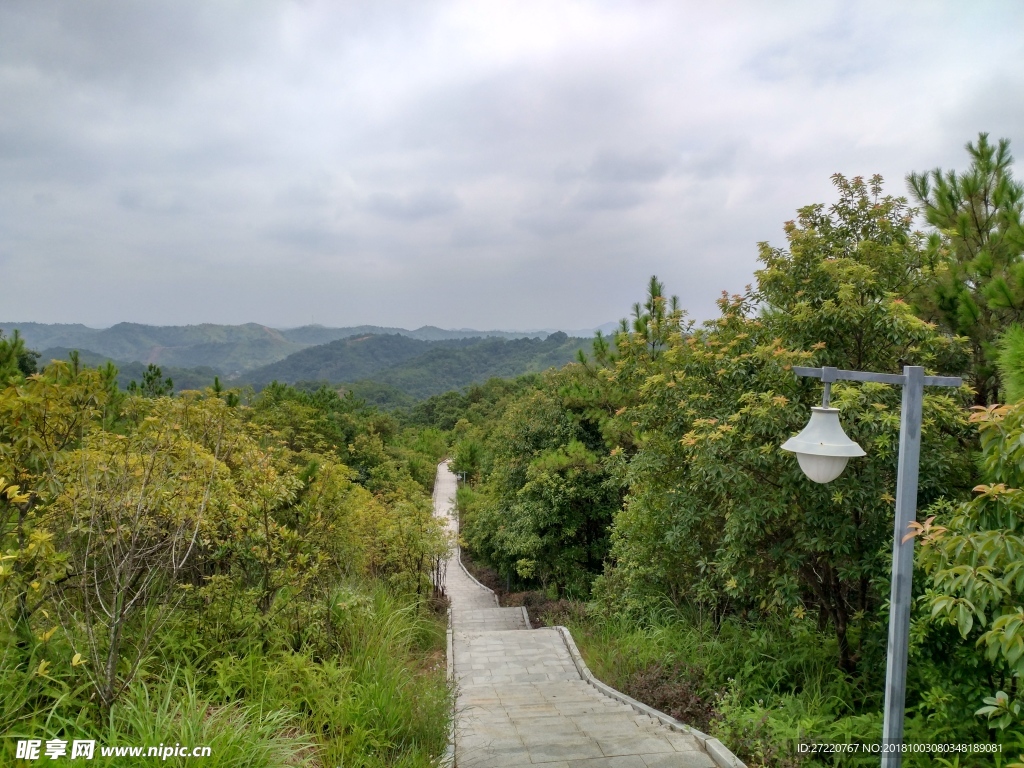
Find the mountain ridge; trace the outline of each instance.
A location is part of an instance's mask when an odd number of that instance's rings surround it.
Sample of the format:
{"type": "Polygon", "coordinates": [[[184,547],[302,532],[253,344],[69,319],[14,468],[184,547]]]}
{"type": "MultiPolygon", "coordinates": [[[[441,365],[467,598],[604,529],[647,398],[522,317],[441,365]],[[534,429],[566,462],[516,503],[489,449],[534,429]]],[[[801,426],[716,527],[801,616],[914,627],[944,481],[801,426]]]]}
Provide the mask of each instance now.
{"type": "Polygon", "coordinates": [[[238,381],[258,389],[274,381],[290,384],[320,382],[332,385],[375,385],[378,390],[391,390],[414,401],[493,378],[510,378],[564,365],[575,360],[579,350],[590,352],[591,339],[570,337],[563,332],[555,332],[545,339],[535,338],[504,339],[497,337],[474,337],[433,341],[414,339],[395,334],[350,337],[300,351],[282,360],[248,373],[238,381]]]}
{"type": "Polygon", "coordinates": [[[414,330],[368,325],[334,328],[318,325],[309,325],[288,329],[278,329],[257,323],[230,325],[207,323],[178,326],[157,326],[126,322],[99,329],[79,323],[55,324],[28,322],[0,322],[0,327],[7,335],[17,329],[28,347],[36,350],[59,349],[76,349],[96,354],[120,363],[140,362],[180,368],[213,368],[219,375],[234,378],[281,360],[304,349],[359,335],[397,335],[424,341],[452,341],[469,338],[546,338],[556,331],[481,331],[465,328],[451,330],[425,325],[414,330]]]}

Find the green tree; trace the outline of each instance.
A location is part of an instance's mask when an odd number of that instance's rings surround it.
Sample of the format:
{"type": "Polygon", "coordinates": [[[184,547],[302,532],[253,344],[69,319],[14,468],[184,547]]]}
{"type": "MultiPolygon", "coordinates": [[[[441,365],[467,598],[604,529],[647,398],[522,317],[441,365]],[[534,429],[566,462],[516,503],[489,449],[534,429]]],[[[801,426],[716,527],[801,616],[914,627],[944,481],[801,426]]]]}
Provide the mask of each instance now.
{"type": "Polygon", "coordinates": [[[173,382],[171,378],[163,378],[161,368],[151,363],[143,374],[142,384],[138,385],[133,379],[127,388],[130,393],[150,398],[159,398],[173,394],[173,382]]]}
{"type": "Polygon", "coordinates": [[[37,362],[41,354],[27,348],[18,330],[16,328],[9,338],[5,338],[0,330],[0,382],[4,382],[13,376],[22,377],[37,373],[37,362]]]}
{"type": "Polygon", "coordinates": [[[998,352],[997,364],[1000,374],[1003,392],[1007,403],[1014,403],[1024,400],[1024,327],[1017,325],[1013,325],[1004,332],[997,342],[998,352]]]}
{"type": "Polygon", "coordinates": [[[982,450],[980,463],[985,482],[974,488],[975,498],[959,503],[944,501],[933,506],[926,521],[916,527],[922,542],[919,562],[929,577],[929,589],[922,599],[934,622],[955,626],[963,640],[972,639],[976,657],[971,665],[979,670],[974,677],[988,686],[991,694],[977,714],[986,716],[992,728],[1024,727],[1024,692],[1020,683],[1024,670],[1024,557],[1024,403],[1007,406],[976,407],[971,419],[979,428],[982,450]]]}
{"type": "Polygon", "coordinates": [[[603,462],[606,451],[599,428],[583,414],[568,408],[560,392],[581,374],[578,365],[547,375],[547,390],[528,391],[510,402],[486,438],[490,454],[486,461],[470,456],[478,445],[477,436],[468,436],[459,442],[456,455],[461,457],[463,469],[487,465],[491,466],[479,494],[470,501],[464,493],[460,498],[471,507],[463,520],[463,533],[473,553],[498,568],[500,574],[578,596],[587,595],[591,578],[600,570],[608,549],[608,527],[620,501],[617,484],[613,483],[603,462]]]}
{"type": "Polygon", "coordinates": [[[178,583],[179,574],[201,547],[201,537],[209,532],[205,513],[211,505],[229,504],[224,482],[227,471],[216,452],[210,453],[187,437],[189,429],[183,427],[191,409],[219,407],[222,419],[226,408],[218,399],[192,402],[164,398],[156,401],[152,410],[127,436],[96,429],[84,439],[81,447],[62,456],[58,469],[62,490],[47,510],[46,522],[68,557],[68,575],[59,581],[57,606],[65,626],[73,626],[85,641],[83,651],[94,662],[87,667],[102,705],[109,709],[134,678],[149,649],[150,642],[183,594],[178,583]]]}
{"type": "MultiPolygon", "coordinates": [[[[756,287],[743,296],[723,296],[721,317],[689,333],[680,327],[669,336],[665,350],[654,356],[646,333],[621,333],[617,341],[618,357],[609,376],[638,392],[617,418],[624,431],[633,427],[635,452],[619,451],[629,492],[626,505],[615,519],[612,553],[615,562],[597,591],[614,602],[656,600],[667,594],[678,602],[695,600],[717,611],[817,613],[822,627],[833,627],[841,666],[852,673],[864,653],[872,618],[883,598],[877,583],[885,576],[892,524],[901,393],[880,385],[835,386],[832,400],[843,412],[845,430],[869,451],[865,459],[852,462],[842,477],[825,487],[809,482],[780,444],[805,425],[811,406],[820,404],[820,384],[793,376],[792,365],[821,365],[897,373],[905,363],[958,374],[968,362],[962,344],[915,316],[906,300],[923,278],[921,237],[914,234],[905,200],[881,195],[881,180],[836,177],[837,203],[807,206],[786,227],[788,249],[762,244],[756,287]]],[[[971,469],[958,440],[967,431],[956,396],[930,394],[926,397],[920,495],[923,501],[963,491],[971,469]]]]}
{"type": "Polygon", "coordinates": [[[928,245],[932,280],[918,296],[919,309],[925,318],[939,323],[947,332],[969,338],[974,359],[968,377],[976,393],[976,404],[985,405],[998,401],[999,395],[996,336],[1011,323],[1024,320],[1024,185],[1013,179],[1011,168],[1013,160],[1007,138],[991,144],[986,133],[980,133],[977,142],[965,145],[972,165],[963,173],[938,169],[925,173],[912,173],[906,178],[916,201],[923,206],[926,221],[935,228],[928,245]]]}
{"type": "Polygon", "coordinates": [[[76,369],[65,362],[54,362],[39,375],[0,389],[0,474],[19,491],[0,500],[0,605],[22,641],[29,637],[29,620],[47,601],[51,586],[63,576],[65,556],[55,548],[52,529],[42,523],[39,517],[60,491],[58,464],[63,454],[78,447],[84,439],[98,428],[111,390],[98,371],[76,369]]]}

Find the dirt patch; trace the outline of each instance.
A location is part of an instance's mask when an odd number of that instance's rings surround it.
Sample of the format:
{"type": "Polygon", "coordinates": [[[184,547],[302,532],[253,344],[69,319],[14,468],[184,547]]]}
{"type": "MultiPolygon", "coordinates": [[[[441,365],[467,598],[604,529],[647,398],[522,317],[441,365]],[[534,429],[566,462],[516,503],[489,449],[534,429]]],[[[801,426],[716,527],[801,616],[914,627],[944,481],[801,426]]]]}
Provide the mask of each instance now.
{"type": "Polygon", "coordinates": [[[476,563],[468,553],[463,549],[460,553],[461,562],[468,572],[482,584],[499,594],[505,592],[505,582],[498,574],[495,570],[486,566],[476,563]]]}
{"type": "Polygon", "coordinates": [[[552,599],[545,592],[537,590],[510,591],[508,583],[493,569],[475,562],[463,551],[461,555],[463,565],[478,581],[495,592],[502,607],[515,607],[526,606],[533,627],[558,625],[565,622],[561,620],[575,611],[585,610],[581,604],[563,599],[552,599]]]}
{"type": "Polygon", "coordinates": [[[670,666],[656,662],[630,674],[623,683],[623,692],[632,697],[706,733],[718,715],[714,703],[714,696],[705,692],[703,671],[699,668],[688,664],[678,663],[670,666]]]}

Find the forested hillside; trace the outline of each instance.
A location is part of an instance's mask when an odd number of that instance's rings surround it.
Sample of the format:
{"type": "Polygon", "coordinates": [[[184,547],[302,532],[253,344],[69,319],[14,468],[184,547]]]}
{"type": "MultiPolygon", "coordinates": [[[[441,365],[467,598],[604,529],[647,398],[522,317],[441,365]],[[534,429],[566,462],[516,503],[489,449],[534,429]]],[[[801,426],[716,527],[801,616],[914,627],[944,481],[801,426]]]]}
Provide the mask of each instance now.
{"type": "MultiPolygon", "coordinates": [[[[431,347],[431,343],[395,334],[380,335],[364,335],[347,338],[303,350],[273,364],[256,369],[245,376],[245,381],[259,388],[275,380],[287,383],[302,381],[349,382],[372,377],[386,369],[403,363],[421,355],[431,347]]],[[[438,341],[436,344],[464,346],[473,344],[477,339],[438,341]]]]}
{"type": "Polygon", "coordinates": [[[237,326],[206,324],[183,326],[152,326],[133,323],[121,323],[106,329],[95,329],[79,324],[47,324],[0,321],[0,327],[10,335],[16,330],[33,350],[77,350],[83,354],[100,355],[120,365],[135,362],[156,364],[164,368],[213,368],[220,377],[234,378],[245,372],[278,361],[304,348],[356,336],[397,334],[412,339],[431,341],[493,337],[511,339],[549,335],[541,332],[530,334],[500,331],[448,330],[427,326],[412,330],[365,325],[352,327],[332,328],[316,325],[280,330],[253,323],[237,326]]]}
{"type": "Polygon", "coordinates": [[[106,329],[93,329],[80,325],[51,325],[11,322],[0,326],[9,334],[17,329],[29,346],[38,350],[56,347],[75,349],[102,355],[118,362],[138,362],[186,368],[201,366],[214,367],[220,375],[237,373],[284,357],[302,348],[306,345],[289,340],[279,331],[252,323],[239,326],[204,324],[189,326],[151,326],[132,323],[121,323],[106,329]]]}
{"type": "MultiPolygon", "coordinates": [[[[39,362],[44,365],[54,360],[68,361],[73,353],[77,354],[81,364],[89,367],[100,368],[109,363],[117,367],[117,383],[123,389],[127,389],[132,381],[141,382],[150,366],[137,361],[128,363],[117,362],[107,356],[87,351],[81,352],[75,349],[56,347],[45,349],[40,353],[39,362]]],[[[174,391],[179,392],[185,390],[201,390],[213,385],[218,376],[218,370],[210,367],[184,368],[164,365],[160,366],[161,376],[171,379],[174,391]]]]}
{"type": "MultiPolygon", "coordinates": [[[[307,393],[276,384],[246,406],[235,391],[214,389],[174,397],[150,395],[159,380],[126,395],[117,385],[114,367],[87,368],[79,360],[53,362],[37,373],[35,358],[17,335],[0,338],[0,696],[0,762],[14,765],[16,738],[96,741],[95,765],[122,765],[124,758],[102,757],[98,747],[175,745],[211,748],[204,764],[216,766],[433,766],[446,745],[452,705],[444,671],[444,613],[431,584],[447,545],[432,515],[431,494],[435,466],[448,450],[443,434],[427,429],[401,429],[394,419],[328,389],[307,393]]],[[[185,765],[188,758],[164,755],[165,765],[185,765]]]]}
{"type": "Polygon", "coordinates": [[[882,384],[836,382],[831,393],[847,434],[867,451],[830,484],[812,483],[781,445],[802,428],[823,394],[820,381],[794,376],[798,364],[901,374],[903,365],[921,365],[930,373],[965,377],[960,391],[926,388],[921,453],[916,569],[906,716],[907,741],[920,744],[971,744],[1003,752],[996,764],[989,752],[949,755],[931,747],[904,757],[904,766],[1024,765],[1024,699],[1017,676],[1024,671],[1024,538],[1024,401],[1024,260],[1024,188],[1012,178],[1008,146],[982,137],[970,146],[967,172],[910,175],[909,188],[930,231],[919,232],[907,200],[884,193],[881,179],[834,177],[837,201],[803,207],[786,227],[786,245],[761,244],[755,283],[742,295],[722,295],[718,317],[696,326],[655,277],[616,335],[595,341],[594,354],[581,362],[509,385],[492,384],[430,399],[412,411],[419,422],[453,430],[455,467],[468,478],[458,497],[465,550],[497,587],[526,592],[548,621],[568,622],[598,677],[716,735],[752,766],[878,765],[878,756],[808,754],[800,742],[877,744],[881,733],[901,391],[882,384]]]}
{"type": "Polygon", "coordinates": [[[484,381],[492,377],[511,377],[563,365],[575,358],[580,350],[591,348],[590,340],[572,338],[560,332],[543,339],[471,338],[428,342],[397,335],[373,335],[348,338],[298,352],[281,361],[249,373],[242,380],[258,388],[274,380],[289,383],[320,381],[334,384],[372,381],[414,400],[484,381]]]}

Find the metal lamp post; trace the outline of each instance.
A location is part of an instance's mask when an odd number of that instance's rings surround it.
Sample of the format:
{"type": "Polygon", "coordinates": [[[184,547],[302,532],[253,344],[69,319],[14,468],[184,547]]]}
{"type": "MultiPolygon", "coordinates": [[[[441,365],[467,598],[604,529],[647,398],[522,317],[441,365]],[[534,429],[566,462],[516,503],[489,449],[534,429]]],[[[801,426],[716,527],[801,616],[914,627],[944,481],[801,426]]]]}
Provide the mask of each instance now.
{"type": "MultiPolygon", "coordinates": [[[[923,390],[925,386],[959,387],[963,383],[960,377],[925,376],[923,367],[905,365],[903,375],[841,370],[831,367],[813,368],[793,367],[798,376],[820,378],[824,385],[823,408],[813,408],[810,423],[801,433],[785,443],[781,449],[796,453],[802,469],[814,482],[829,482],[840,475],[850,456],[864,456],[864,451],[846,436],[838,422],[838,411],[828,407],[832,382],[839,380],[877,382],[903,386],[899,448],[885,695],[882,745],[892,750],[903,744],[906,675],[908,651],[914,538],[905,538],[916,514],[922,418],[923,390]]],[[[882,768],[901,768],[902,752],[890,751],[882,754],[882,768]]]]}

